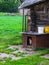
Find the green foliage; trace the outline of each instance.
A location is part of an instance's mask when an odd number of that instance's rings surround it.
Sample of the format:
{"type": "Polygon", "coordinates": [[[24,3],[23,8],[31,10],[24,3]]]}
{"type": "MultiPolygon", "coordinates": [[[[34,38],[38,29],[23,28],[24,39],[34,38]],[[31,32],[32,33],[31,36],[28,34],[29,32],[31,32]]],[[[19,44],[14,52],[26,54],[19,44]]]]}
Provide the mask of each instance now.
{"type": "Polygon", "coordinates": [[[21,3],[24,1],[22,0],[4,0],[0,1],[0,12],[15,12],[13,13],[18,12],[18,7],[20,2],[21,3]]]}
{"type": "Polygon", "coordinates": [[[0,12],[17,12],[18,9],[17,4],[18,3],[8,2],[4,2],[0,3],[0,12]]]}

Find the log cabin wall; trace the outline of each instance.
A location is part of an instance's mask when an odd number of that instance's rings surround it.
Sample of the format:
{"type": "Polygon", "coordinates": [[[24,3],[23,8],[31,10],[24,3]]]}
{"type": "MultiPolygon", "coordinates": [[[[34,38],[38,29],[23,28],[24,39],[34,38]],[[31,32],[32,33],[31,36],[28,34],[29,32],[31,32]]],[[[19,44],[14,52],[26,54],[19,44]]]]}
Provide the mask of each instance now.
{"type": "Polygon", "coordinates": [[[45,2],[41,4],[38,4],[30,8],[30,13],[31,21],[28,23],[32,22],[30,23],[32,24],[28,25],[28,29],[29,31],[33,31],[36,32],[37,30],[37,26],[42,26],[40,25],[45,26],[49,26],[49,1],[47,2],[45,2]]]}
{"type": "MultiPolygon", "coordinates": [[[[40,25],[44,26],[48,26],[49,24],[49,1],[47,0],[46,2],[42,3],[34,4],[34,7],[32,4],[30,7],[30,12],[29,17],[27,14],[28,18],[27,27],[28,25],[27,29],[29,29],[26,31],[29,31],[29,32],[25,32],[23,34],[23,47],[27,47],[36,48],[49,48],[49,34],[42,33],[44,34],[35,33],[31,32],[31,34],[30,31],[33,31],[36,32],[38,30],[36,28],[39,26],[37,25],[42,26],[40,25]],[[48,2],[47,3],[47,1],[48,1],[48,2]]],[[[25,26],[26,28],[26,23],[25,26]]]]}
{"type": "Polygon", "coordinates": [[[46,1],[46,2],[38,4],[34,5],[36,6],[31,6],[30,9],[30,13],[29,14],[31,18],[31,20],[28,20],[28,31],[30,32],[31,31],[36,32],[37,30],[37,26],[49,26],[49,1],[46,1]]]}
{"type": "Polygon", "coordinates": [[[28,32],[32,31],[35,32],[36,30],[35,31],[36,27],[36,23],[37,19],[36,21],[37,16],[36,15],[36,11],[34,10],[34,6],[33,9],[32,7],[28,13],[28,32]]]}
{"type": "Polygon", "coordinates": [[[37,25],[49,25],[49,1],[41,4],[36,5],[34,8],[36,12],[37,18],[36,19],[37,25]]]}

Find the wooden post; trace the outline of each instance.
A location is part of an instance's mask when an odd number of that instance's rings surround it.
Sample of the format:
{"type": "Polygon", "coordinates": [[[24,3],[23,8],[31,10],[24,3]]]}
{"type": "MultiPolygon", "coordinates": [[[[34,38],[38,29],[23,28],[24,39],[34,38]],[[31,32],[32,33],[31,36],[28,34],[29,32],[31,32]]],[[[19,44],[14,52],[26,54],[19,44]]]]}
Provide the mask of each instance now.
{"type": "Polygon", "coordinates": [[[31,13],[30,18],[31,16],[31,31],[35,31],[34,32],[36,31],[36,27],[37,23],[36,22],[36,16],[37,18],[36,13],[34,9],[35,8],[31,9],[30,8],[31,13]]]}
{"type": "Polygon", "coordinates": [[[26,14],[25,16],[25,32],[26,30],[26,14]]]}
{"type": "Polygon", "coordinates": [[[22,27],[22,33],[24,30],[24,8],[23,10],[23,16],[22,27]]]}

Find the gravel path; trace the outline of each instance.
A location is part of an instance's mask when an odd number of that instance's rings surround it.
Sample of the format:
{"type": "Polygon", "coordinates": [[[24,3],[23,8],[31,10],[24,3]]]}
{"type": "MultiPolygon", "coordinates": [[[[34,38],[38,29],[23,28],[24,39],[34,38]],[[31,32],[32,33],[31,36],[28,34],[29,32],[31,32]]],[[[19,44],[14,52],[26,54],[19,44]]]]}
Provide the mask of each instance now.
{"type": "Polygon", "coordinates": [[[16,56],[17,53],[21,53],[19,54],[25,53],[24,56],[24,57],[29,56],[33,54],[36,54],[40,52],[34,51],[31,49],[27,48],[23,48],[22,45],[12,45],[7,48],[9,49],[14,49],[18,48],[18,50],[13,51],[12,54],[0,53],[0,60],[6,58],[11,58],[13,60],[17,60],[23,57],[20,55],[21,56],[16,56]]]}

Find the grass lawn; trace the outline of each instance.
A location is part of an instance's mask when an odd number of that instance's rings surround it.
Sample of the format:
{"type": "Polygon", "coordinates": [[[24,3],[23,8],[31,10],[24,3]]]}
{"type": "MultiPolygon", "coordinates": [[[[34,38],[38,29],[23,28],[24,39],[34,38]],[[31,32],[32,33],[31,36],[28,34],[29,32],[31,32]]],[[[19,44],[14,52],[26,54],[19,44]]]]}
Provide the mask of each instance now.
{"type": "Polygon", "coordinates": [[[18,33],[22,31],[22,16],[0,16],[0,44],[6,44],[4,43],[9,44],[21,44],[22,41],[21,38],[22,37],[21,34],[18,33]],[[19,39],[19,40],[18,41],[18,39],[19,39]]]}
{"type": "MultiPolygon", "coordinates": [[[[0,15],[0,52],[9,54],[13,51],[15,50],[13,50],[7,49],[9,44],[12,45],[16,45],[17,43],[17,45],[22,43],[22,35],[18,33],[22,31],[22,16],[16,15],[18,16],[8,16],[2,15],[4,16],[0,15]]],[[[36,54],[25,58],[23,58],[19,60],[12,60],[11,62],[11,58],[5,58],[5,61],[1,60],[0,61],[0,65],[49,65],[49,59],[41,58],[40,56],[48,53],[49,55],[49,50],[47,50],[49,49],[40,51],[41,53],[40,54],[36,54]]],[[[19,56],[25,54],[23,53],[20,53],[16,54],[16,56],[19,56]]],[[[16,50],[18,50],[17,48],[16,50]]]]}
{"type": "Polygon", "coordinates": [[[6,58],[5,61],[6,62],[0,61],[0,64],[3,65],[49,65],[49,59],[42,58],[41,59],[39,55],[33,55],[25,58],[23,58],[19,60],[13,60],[12,62],[10,58],[6,58]]]}

